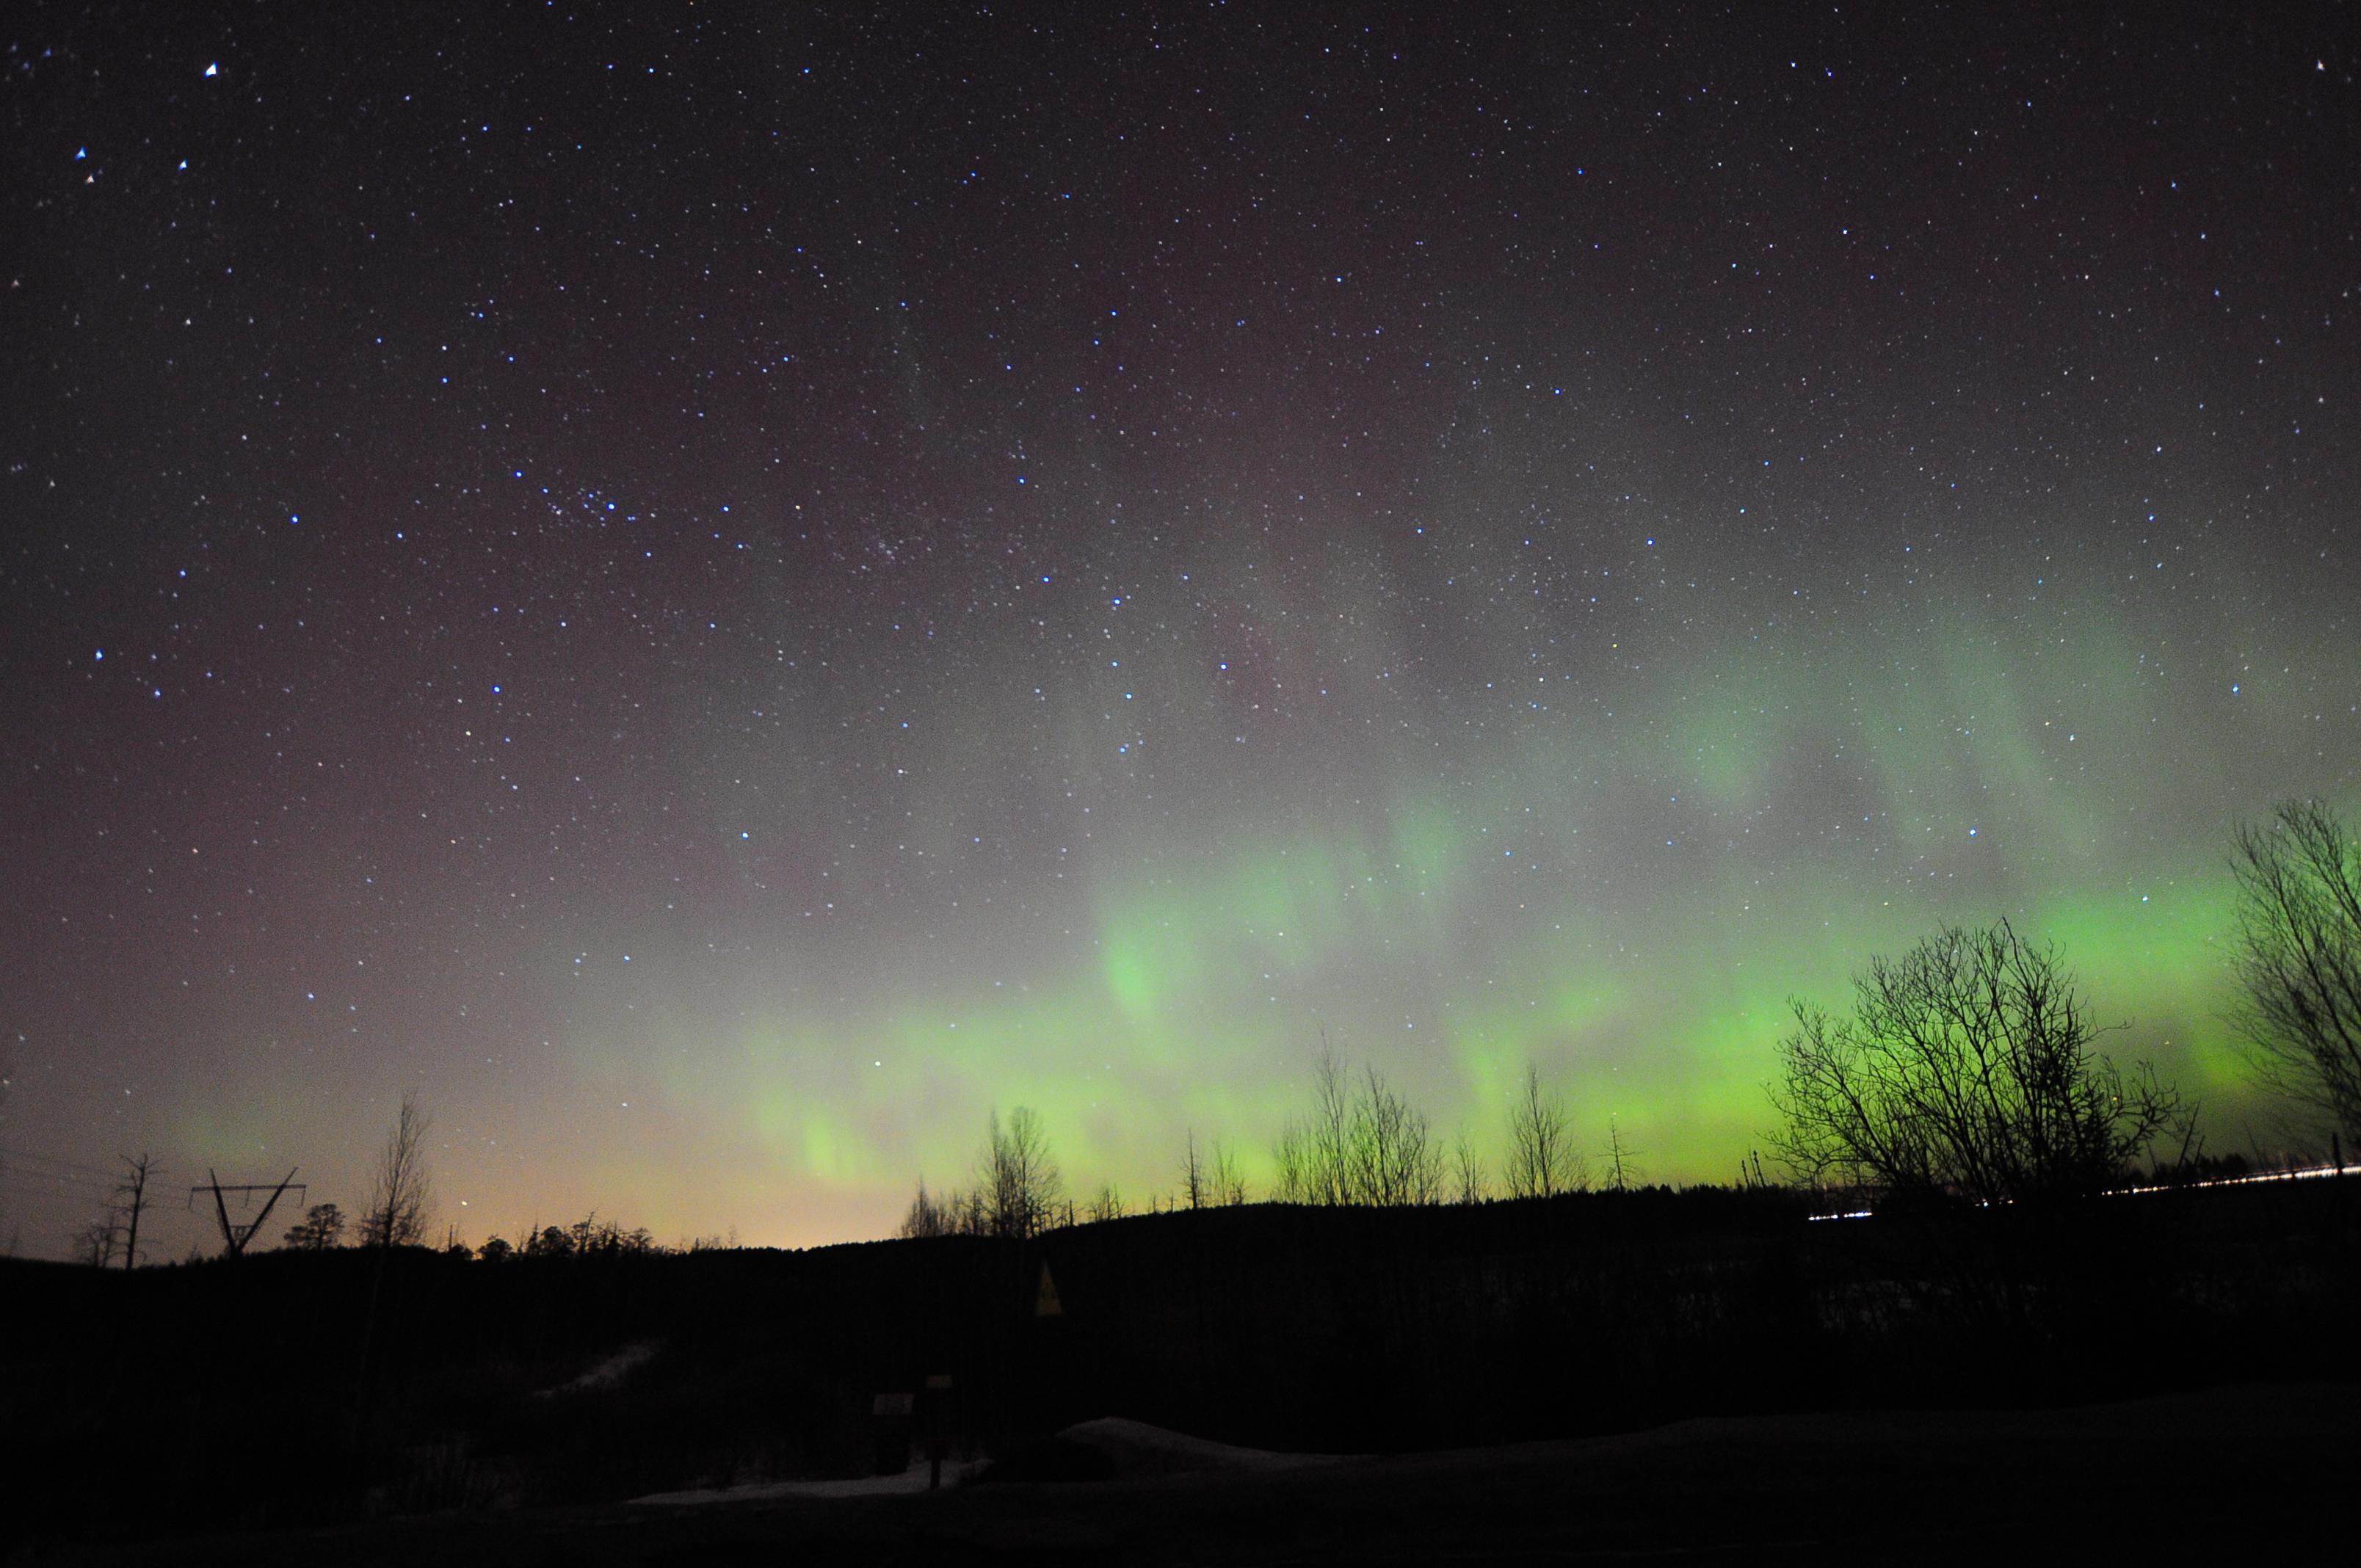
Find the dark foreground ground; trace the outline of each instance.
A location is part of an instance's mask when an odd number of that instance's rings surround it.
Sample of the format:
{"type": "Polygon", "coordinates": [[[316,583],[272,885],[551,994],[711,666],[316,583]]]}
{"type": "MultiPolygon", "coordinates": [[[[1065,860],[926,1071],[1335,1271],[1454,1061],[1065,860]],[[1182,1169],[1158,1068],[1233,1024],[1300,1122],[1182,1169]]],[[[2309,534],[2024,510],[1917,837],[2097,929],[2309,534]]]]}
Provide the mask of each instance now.
{"type": "Polygon", "coordinates": [[[1334,1563],[1652,1561],[1759,1563],[2093,1561],[2273,1561],[2289,1550],[2344,1562],[2355,1545],[2356,1387],[2247,1386],[2069,1410],[1869,1412],[1704,1419],[1619,1436],[1371,1458],[1280,1473],[1219,1470],[1080,1482],[998,1483],[896,1497],[777,1499],[677,1508],[627,1505],[418,1516],[366,1527],[58,1552],[38,1561],[68,1563],[557,1564],[667,1562],[830,1563],[1334,1563]]]}

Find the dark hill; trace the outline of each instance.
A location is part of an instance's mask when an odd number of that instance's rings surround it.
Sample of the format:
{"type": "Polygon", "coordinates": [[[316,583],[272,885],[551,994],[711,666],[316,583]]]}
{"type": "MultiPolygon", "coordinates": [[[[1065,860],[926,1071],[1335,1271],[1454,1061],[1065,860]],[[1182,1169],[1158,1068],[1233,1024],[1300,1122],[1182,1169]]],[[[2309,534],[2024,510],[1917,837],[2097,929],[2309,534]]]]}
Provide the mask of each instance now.
{"type": "Polygon", "coordinates": [[[288,1254],[118,1274],[14,1261],[0,1267],[15,1332],[5,1354],[5,1463],[21,1486],[8,1528],[30,1541],[279,1529],[444,1509],[582,1505],[735,1479],[865,1474],[928,1435],[1019,1460],[1071,1422],[1112,1413],[1249,1447],[1369,1453],[1629,1431],[1684,1418],[1885,1407],[2047,1407],[2257,1379],[2312,1379],[2345,1364],[2356,1272],[2351,1184],[2325,1181],[2104,1201],[2050,1214],[1960,1213],[1813,1224],[1801,1200],[1778,1191],[1654,1190],[1464,1209],[1336,1211],[1264,1206],[1148,1216],[1057,1232],[1028,1245],[961,1237],[777,1252],[748,1250],[473,1262],[424,1252],[288,1254]],[[914,1395],[911,1416],[877,1415],[878,1395],[914,1395]],[[1045,1266],[1060,1310],[1040,1313],[1045,1266]]]}

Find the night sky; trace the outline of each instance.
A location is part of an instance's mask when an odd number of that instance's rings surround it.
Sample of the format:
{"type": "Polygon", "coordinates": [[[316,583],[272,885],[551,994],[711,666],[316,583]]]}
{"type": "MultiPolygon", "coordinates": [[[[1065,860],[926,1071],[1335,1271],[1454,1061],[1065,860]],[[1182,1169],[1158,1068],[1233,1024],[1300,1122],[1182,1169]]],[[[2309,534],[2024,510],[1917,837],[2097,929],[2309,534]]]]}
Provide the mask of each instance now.
{"type": "Polygon", "coordinates": [[[0,27],[5,940],[0,947],[0,1238],[59,1255],[120,1154],[155,1153],[172,1191],[153,1250],[177,1258],[202,1234],[185,1184],[302,1177],[347,1208],[406,1089],[430,1109],[440,1215],[467,1239],[598,1212],[657,1233],[799,1245],[889,1233],[917,1180],[963,1182],[993,1107],[1037,1106],[1077,1190],[1170,1190],[1188,1129],[1233,1142],[1257,1186],[1324,1037],[1496,1152],[1509,1083],[1536,1063],[1596,1157],[1612,1118],[1651,1180],[1729,1180],[1772,1121],[1763,1092],[1791,995],[1839,1003],[1850,971],[1955,919],[2057,939],[2112,1036],[2205,1101],[2215,1148],[2276,1147],[2276,1108],[2244,1087],[2225,1025],[2229,831],[2291,794],[2361,806],[2360,100],[2351,12],[2291,5],[2187,30],[2161,8],[1501,8],[668,6],[14,8],[0,27]]]}

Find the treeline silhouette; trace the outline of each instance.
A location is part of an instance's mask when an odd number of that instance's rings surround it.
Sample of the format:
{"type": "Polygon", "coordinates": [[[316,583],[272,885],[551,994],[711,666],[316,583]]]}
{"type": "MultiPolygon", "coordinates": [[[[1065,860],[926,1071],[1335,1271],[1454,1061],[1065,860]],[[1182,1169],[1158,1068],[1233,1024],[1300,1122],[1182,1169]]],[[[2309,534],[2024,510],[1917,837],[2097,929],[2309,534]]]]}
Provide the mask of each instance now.
{"type": "MultiPolygon", "coordinates": [[[[1504,1179],[1496,1186],[1472,1132],[1463,1124],[1449,1147],[1439,1140],[1425,1112],[1400,1093],[1373,1064],[1353,1069],[1324,1039],[1312,1066],[1312,1105],[1287,1119],[1272,1150],[1275,1174],[1267,1196],[1273,1202],[1320,1207],[1396,1207],[1481,1203],[1495,1197],[1545,1198],[1590,1188],[1590,1163],[1574,1141],[1564,1103],[1529,1064],[1506,1116],[1504,1179]]],[[[971,1187],[930,1191],[923,1177],[895,1234],[905,1239],[960,1235],[1024,1239],[1049,1230],[1122,1218],[1130,1211],[1115,1182],[1104,1181],[1086,1203],[1078,1205],[1064,1183],[1044,1122],[1035,1109],[1019,1105],[1005,1121],[992,1112],[971,1187]]],[[[1216,1137],[1202,1145],[1192,1128],[1184,1133],[1172,1187],[1148,1197],[1143,1212],[1168,1212],[1243,1205],[1254,1198],[1235,1146],[1216,1137]]],[[[1638,1159],[1609,1121],[1609,1185],[1618,1190],[1637,1183],[1638,1159]]]]}
{"type": "Polygon", "coordinates": [[[875,1397],[948,1377],[961,1444],[1056,1474],[1056,1431],[1111,1412],[1250,1446],[1334,1452],[1421,1449],[1632,1429],[1690,1415],[1855,1407],[2059,1404],[2240,1380],[2318,1377],[2343,1365],[2356,1269],[2355,1183],[2324,1179],[2082,1200],[2039,1215],[1982,1208],[1813,1223],[1809,1196],[1775,1187],[1608,1190],[1471,1205],[1248,1204],[1145,1215],[1016,1235],[951,1235],[800,1251],[587,1248],[512,1255],[496,1267],[424,1248],[287,1252],[126,1273],[14,1261],[0,1267],[17,1331],[0,1350],[0,1463],[23,1482],[5,1527],[46,1538],[288,1526],[440,1508],[594,1501],[730,1481],[867,1473],[876,1463],[875,1397]],[[126,1431],[174,1459],[127,1493],[117,1482],[126,1431]],[[359,1325],[374,1314],[374,1354],[358,1361],[359,1325]]]}

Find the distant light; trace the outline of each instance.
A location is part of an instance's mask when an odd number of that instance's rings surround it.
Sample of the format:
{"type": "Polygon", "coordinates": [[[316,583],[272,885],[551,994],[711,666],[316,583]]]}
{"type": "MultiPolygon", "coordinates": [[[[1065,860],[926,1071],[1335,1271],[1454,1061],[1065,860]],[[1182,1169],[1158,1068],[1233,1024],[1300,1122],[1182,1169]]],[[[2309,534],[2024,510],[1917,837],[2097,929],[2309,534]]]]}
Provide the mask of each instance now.
{"type": "Polygon", "coordinates": [[[219,68],[217,62],[207,64],[203,73],[205,78],[214,78],[218,75],[219,68]]]}

